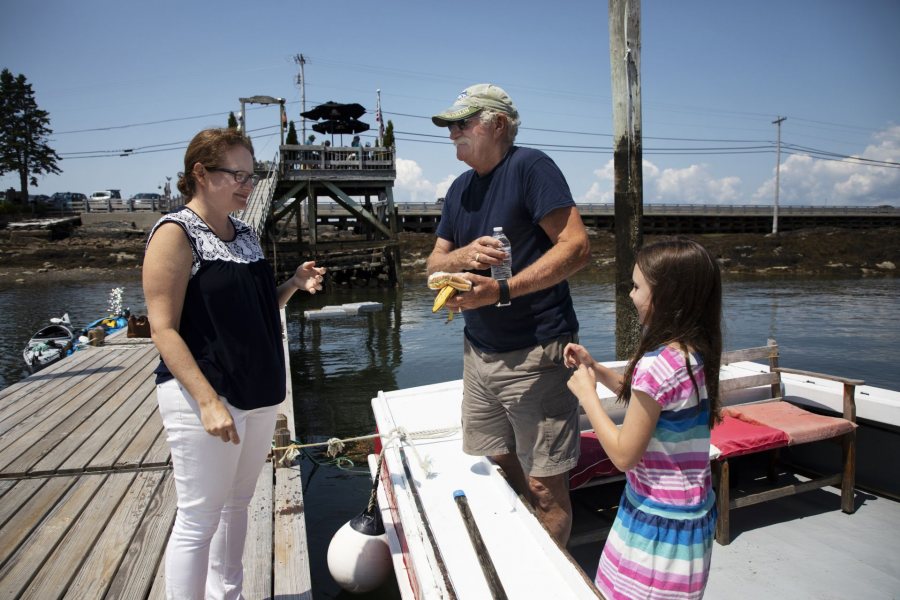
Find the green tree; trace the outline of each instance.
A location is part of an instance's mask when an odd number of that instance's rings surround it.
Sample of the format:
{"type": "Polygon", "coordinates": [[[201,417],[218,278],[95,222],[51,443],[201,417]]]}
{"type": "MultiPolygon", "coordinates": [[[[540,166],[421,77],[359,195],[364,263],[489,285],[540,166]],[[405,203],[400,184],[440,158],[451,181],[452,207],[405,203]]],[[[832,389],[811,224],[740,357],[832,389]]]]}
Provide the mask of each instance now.
{"type": "Polygon", "coordinates": [[[299,145],[296,129],[293,121],[289,121],[288,132],[285,141],[285,145],[299,145]]]}
{"type": "Polygon", "coordinates": [[[227,127],[230,128],[234,129],[238,129],[239,127],[237,119],[232,110],[229,114],[227,127]]]}
{"type": "Polygon", "coordinates": [[[387,123],[383,139],[383,146],[389,148],[395,146],[395,141],[393,129],[393,125],[392,120],[388,120],[387,123]]]}
{"type": "Polygon", "coordinates": [[[36,175],[62,173],[56,162],[63,159],[47,144],[47,138],[51,134],[49,113],[38,108],[32,86],[27,81],[24,75],[13,76],[9,69],[4,69],[0,75],[0,176],[14,172],[18,173],[20,181],[20,192],[22,199],[27,198],[29,184],[36,187],[38,183],[36,175]]]}

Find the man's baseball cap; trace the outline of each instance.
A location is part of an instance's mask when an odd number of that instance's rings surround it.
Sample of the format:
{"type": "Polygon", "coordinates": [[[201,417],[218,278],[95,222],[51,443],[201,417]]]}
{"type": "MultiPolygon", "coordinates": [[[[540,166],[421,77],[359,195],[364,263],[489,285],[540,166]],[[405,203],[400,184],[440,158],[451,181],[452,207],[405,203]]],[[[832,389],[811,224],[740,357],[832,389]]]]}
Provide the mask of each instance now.
{"type": "Polygon", "coordinates": [[[453,105],[432,117],[433,123],[440,127],[446,127],[453,122],[468,118],[484,109],[492,110],[506,114],[513,118],[518,118],[518,112],[509,95],[500,87],[489,83],[482,83],[473,85],[465,89],[456,99],[453,105]]]}

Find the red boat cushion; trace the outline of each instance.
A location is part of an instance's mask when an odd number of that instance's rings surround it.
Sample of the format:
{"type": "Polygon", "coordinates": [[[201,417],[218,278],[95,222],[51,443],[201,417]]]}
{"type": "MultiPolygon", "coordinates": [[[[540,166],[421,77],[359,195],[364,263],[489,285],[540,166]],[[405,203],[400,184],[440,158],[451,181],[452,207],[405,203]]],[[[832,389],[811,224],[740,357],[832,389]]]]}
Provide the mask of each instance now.
{"type": "Polygon", "coordinates": [[[857,425],[843,418],[823,416],[807,411],[788,402],[778,401],[757,404],[741,405],[729,407],[724,412],[745,422],[762,425],[784,431],[788,435],[790,445],[800,444],[827,439],[851,432],[857,425]]]}
{"type": "Polygon", "coordinates": [[[751,423],[730,414],[730,408],[723,411],[723,421],[713,428],[711,434],[711,444],[717,447],[720,453],[717,459],[719,460],[785,446],[789,443],[788,435],[784,431],[756,423],[751,423]]]}
{"type": "Polygon", "coordinates": [[[578,463],[569,473],[570,489],[576,489],[594,478],[620,474],[621,473],[607,456],[593,431],[581,433],[580,448],[581,453],[578,463]]]}

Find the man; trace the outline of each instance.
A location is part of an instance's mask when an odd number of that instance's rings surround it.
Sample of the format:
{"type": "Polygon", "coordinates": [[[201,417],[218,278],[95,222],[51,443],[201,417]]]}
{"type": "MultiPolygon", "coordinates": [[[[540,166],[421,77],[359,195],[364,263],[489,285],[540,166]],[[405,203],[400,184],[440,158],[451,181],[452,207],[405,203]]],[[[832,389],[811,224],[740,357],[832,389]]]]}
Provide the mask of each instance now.
{"type": "Polygon", "coordinates": [[[578,325],[566,279],[589,262],[590,249],[587,235],[564,176],[550,158],[542,152],[513,145],[520,121],[516,107],[505,91],[493,84],[477,84],[466,89],[451,107],[431,119],[438,127],[447,127],[458,158],[472,168],[454,181],[447,192],[434,248],[427,262],[427,271],[462,272],[474,284],[471,291],[455,295],[446,305],[465,317],[464,392],[462,411],[464,452],[489,457],[503,469],[514,489],[530,500],[542,522],[562,545],[566,545],[572,525],[567,472],[576,465],[579,449],[578,404],[567,388],[568,373],[561,354],[567,342],[577,339],[578,325]],[[511,242],[513,275],[507,282],[491,279],[490,266],[500,264],[506,256],[490,233],[499,225],[511,242]]]}

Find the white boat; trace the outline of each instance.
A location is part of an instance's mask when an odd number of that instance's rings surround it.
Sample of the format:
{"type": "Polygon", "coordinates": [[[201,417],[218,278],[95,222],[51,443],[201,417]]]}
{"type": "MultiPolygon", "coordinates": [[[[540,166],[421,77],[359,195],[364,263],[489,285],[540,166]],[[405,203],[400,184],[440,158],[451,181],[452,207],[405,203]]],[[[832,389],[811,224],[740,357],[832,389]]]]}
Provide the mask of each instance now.
{"type": "Polygon", "coordinates": [[[72,329],[68,313],[59,318],[51,318],[51,325],[42,328],[32,335],[23,351],[23,359],[29,371],[33,373],[64,358],[72,348],[75,341],[75,335],[72,329]]]}
{"type": "MultiPolygon", "coordinates": [[[[590,579],[568,553],[555,543],[531,511],[512,490],[497,467],[488,459],[464,454],[461,447],[460,414],[462,380],[380,393],[371,402],[384,450],[381,484],[378,488],[378,502],[390,546],[394,568],[403,599],[488,598],[499,596],[490,584],[493,572],[507,598],[598,598],[590,579]],[[464,492],[486,550],[477,552],[453,496],[458,489],[464,492]]],[[[889,466],[885,477],[878,449],[866,457],[865,428],[870,424],[888,431],[894,457],[900,447],[900,393],[862,385],[855,395],[860,426],[857,480],[860,487],[866,486],[866,463],[872,463],[871,472],[890,480],[898,466],[889,466]]],[[[820,410],[841,413],[841,387],[824,380],[784,374],[785,398],[820,410]]],[[[756,363],[742,362],[723,367],[722,379],[769,368],[756,363]]],[[[614,403],[614,394],[599,384],[597,390],[614,419],[621,421],[625,409],[614,403]]],[[[848,517],[841,525],[851,527],[855,519],[862,524],[865,517],[846,516],[835,506],[833,518],[848,517]]],[[[891,519],[900,524],[900,504],[888,500],[891,519]]],[[[729,399],[728,404],[755,400],[752,395],[729,399]]],[[[741,546],[732,544],[715,552],[733,553],[741,546]]],[[[377,469],[375,455],[368,457],[373,476],[377,469]]],[[[605,533],[595,537],[598,555],[605,533]]],[[[895,488],[900,480],[897,476],[892,483],[895,488]]],[[[802,496],[782,500],[789,503],[802,496]]]]}

